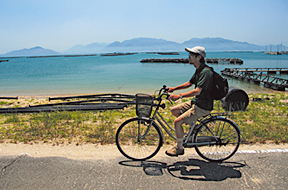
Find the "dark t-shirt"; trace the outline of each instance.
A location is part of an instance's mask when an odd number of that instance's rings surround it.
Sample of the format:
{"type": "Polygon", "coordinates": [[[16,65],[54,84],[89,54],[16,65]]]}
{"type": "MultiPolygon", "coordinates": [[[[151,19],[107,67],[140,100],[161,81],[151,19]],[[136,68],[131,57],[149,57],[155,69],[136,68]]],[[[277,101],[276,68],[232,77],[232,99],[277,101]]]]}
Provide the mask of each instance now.
{"type": "Polygon", "coordinates": [[[195,85],[195,88],[199,87],[203,89],[202,90],[200,94],[196,96],[191,100],[192,102],[193,103],[199,107],[206,110],[213,110],[213,106],[214,100],[210,97],[212,87],[213,79],[213,73],[206,64],[201,64],[201,65],[195,72],[190,80],[190,83],[195,85]]]}

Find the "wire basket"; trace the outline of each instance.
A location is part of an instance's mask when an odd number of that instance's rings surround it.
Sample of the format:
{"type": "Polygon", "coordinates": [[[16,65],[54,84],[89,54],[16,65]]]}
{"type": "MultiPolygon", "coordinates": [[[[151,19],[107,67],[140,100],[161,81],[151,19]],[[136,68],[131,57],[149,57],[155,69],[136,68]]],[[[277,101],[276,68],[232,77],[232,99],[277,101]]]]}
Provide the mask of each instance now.
{"type": "Polygon", "coordinates": [[[136,113],[138,117],[148,117],[150,116],[152,111],[153,101],[154,100],[152,96],[147,94],[142,94],[138,93],[140,94],[136,94],[136,113]]]}

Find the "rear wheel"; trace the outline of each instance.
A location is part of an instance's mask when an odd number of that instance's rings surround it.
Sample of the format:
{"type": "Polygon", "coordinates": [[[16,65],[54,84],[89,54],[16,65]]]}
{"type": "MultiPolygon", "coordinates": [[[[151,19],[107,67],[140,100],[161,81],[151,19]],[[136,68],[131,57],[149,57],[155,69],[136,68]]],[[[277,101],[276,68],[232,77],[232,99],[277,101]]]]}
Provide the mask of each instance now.
{"type": "Polygon", "coordinates": [[[122,154],[126,157],[133,160],[144,160],[149,159],[156,155],[160,149],[163,141],[161,133],[158,127],[153,123],[149,128],[150,121],[146,119],[134,118],[124,122],[118,129],[116,133],[116,143],[117,147],[122,154]]]}
{"type": "Polygon", "coordinates": [[[203,158],[210,161],[223,161],[228,159],[234,155],[238,149],[240,144],[240,131],[238,127],[231,121],[227,119],[223,118],[213,118],[215,119],[208,120],[201,125],[197,131],[194,137],[194,142],[200,143],[205,142],[209,142],[209,145],[197,145],[195,148],[198,154],[203,158]]]}

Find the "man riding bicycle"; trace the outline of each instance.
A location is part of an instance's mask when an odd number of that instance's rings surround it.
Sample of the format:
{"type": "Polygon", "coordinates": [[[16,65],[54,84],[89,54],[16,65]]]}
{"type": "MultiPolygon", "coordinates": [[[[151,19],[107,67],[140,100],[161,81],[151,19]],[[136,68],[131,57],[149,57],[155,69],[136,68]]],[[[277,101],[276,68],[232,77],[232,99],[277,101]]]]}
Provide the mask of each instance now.
{"type": "Polygon", "coordinates": [[[187,82],[175,87],[169,87],[167,92],[172,92],[189,88],[194,84],[195,85],[195,89],[178,95],[174,94],[170,95],[169,99],[173,101],[186,97],[195,97],[189,102],[183,103],[171,108],[171,112],[176,118],[174,124],[177,140],[177,146],[172,148],[171,150],[166,151],[166,154],[170,156],[176,156],[184,154],[183,140],[184,132],[182,125],[184,123],[191,126],[199,118],[209,114],[213,109],[213,103],[214,101],[211,96],[211,92],[213,80],[213,73],[205,63],[206,52],[204,47],[197,46],[192,48],[185,48],[185,51],[189,52],[189,64],[195,66],[196,70],[191,79],[187,82]]]}

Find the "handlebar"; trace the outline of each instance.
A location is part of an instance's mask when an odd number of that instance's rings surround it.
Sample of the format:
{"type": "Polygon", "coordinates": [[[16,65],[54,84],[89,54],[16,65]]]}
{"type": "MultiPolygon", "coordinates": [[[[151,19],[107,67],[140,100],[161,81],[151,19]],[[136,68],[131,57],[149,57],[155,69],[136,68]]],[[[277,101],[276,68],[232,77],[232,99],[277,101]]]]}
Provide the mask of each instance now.
{"type": "Polygon", "coordinates": [[[169,90],[166,85],[163,85],[163,86],[160,90],[158,94],[158,97],[155,99],[158,100],[160,103],[161,101],[163,96],[167,96],[165,98],[170,101],[171,104],[173,104],[169,98],[171,96],[168,94],[168,90],[169,90]]]}
{"type": "Polygon", "coordinates": [[[160,90],[158,94],[158,98],[162,98],[162,96],[166,95],[167,97],[166,96],[167,100],[170,95],[168,94],[168,90],[169,90],[166,85],[163,85],[163,86],[160,90]]]}

